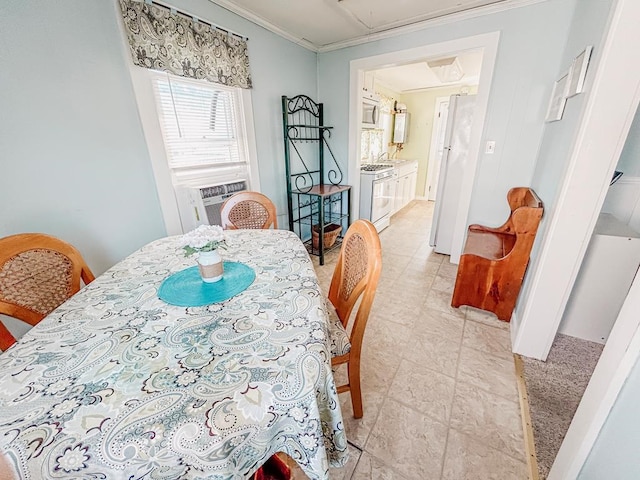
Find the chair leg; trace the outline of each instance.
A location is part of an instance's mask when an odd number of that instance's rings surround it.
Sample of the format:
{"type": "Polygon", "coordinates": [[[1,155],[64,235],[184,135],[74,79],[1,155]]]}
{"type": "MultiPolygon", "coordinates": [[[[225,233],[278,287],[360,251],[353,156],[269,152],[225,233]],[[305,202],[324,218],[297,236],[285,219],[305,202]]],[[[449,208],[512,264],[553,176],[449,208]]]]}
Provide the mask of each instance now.
{"type": "Polygon", "coordinates": [[[354,416],[357,419],[362,418],[363,414],[363,410],[360,379],[360,367],[359,362],[350,362],[348,364],[348,372],[350,391],[354,416]]]}
{"type": "Polygon", "coordinates": [[[4,351],[14,344],[17,341],[4,325],[0,320],[0,352],[4,351]]]}
{"type": "Polygon", "coordinates": [[[463,304],[462,303],[458,297],[458,290],[459,289],[455,288],[452,296],[451,305],[452,307],[457,308],[461,306],[463,304]]]}
{"type": "Polygon", "coordinates": [[[278,453],[270,457],[264,465],[259,468],[251,478],[251,480],[291,480],[291,471],[288,465],[283,460],[279,458],[278,453]]]}

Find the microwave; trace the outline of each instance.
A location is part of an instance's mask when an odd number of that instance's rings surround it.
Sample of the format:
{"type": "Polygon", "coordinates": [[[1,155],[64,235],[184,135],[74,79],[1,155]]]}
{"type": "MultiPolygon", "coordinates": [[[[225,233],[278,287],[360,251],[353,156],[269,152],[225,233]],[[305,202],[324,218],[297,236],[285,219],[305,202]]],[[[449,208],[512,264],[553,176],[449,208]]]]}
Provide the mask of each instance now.
{"type": "Polygon", "coordinates": [[[368,98],[363,98],[361,103],[362,117],[362,129],[373,129],[378,128],[379,112],[379,102],[376,100],[368,98]]]}

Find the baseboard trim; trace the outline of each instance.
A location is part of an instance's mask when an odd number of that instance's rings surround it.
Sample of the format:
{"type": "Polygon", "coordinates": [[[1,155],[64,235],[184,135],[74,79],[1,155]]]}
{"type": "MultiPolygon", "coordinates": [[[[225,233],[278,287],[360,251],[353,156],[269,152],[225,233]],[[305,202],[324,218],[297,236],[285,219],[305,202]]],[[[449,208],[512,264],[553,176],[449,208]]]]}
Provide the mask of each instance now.
{"type": "Polygon", "coordinates": [[[529,480],[540,480],[539,476],[535,446],[526,385],[524,377],[524,364],[521,356],[514,353],[514,360],[519,398],[524,437],[526,458],[529,480]]]}

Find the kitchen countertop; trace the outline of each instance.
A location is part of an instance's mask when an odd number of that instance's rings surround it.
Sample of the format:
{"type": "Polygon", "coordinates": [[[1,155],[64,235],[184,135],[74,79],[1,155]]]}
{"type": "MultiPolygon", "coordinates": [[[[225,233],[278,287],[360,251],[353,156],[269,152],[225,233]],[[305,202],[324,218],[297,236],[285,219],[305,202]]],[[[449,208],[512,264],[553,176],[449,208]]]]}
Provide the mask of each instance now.
{"type": "Polygon", "coordinates": [[[418,161],[413,159],[390,159],[383,162],[393,166],[395,170],[396,175],[401,176],[411,174],[417,171],[418,167],[418,161]]]}
{"type": "Polygon", "coordinates": [[[394,165],[394,166],[398,166],[407,164],[412,163],[418,163],[418,161],[417,160],[409,159],[391,159],[389,160],[385,160],[384,163],[390,163],[394,165]]]}
{"type": "Polygon", "coordinates": [[[364,161],[360,164],[362,165],[377,164],[391,164],[394,166],[399,166],[412,163],[418,163],[418,160],[410,159],[382,159],[384,160],[374,161],[376,162],[364,161]]]}

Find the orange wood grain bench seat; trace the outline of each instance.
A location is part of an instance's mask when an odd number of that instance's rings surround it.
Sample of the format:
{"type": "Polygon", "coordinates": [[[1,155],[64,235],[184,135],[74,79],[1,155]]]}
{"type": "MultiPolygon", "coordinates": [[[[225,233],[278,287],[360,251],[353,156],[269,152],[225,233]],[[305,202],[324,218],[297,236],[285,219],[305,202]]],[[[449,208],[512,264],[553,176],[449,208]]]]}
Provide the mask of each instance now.
{"type": "Polygon", "coordinates": [[[515,244],[515,235],[487,232],[477,225],[470,225],[463,254],[474,254],[484,258],[496,260],[505,257],[513,248],[515,244]]]}
{"type": "Polygon", "coordinates": [[[518,187],[510,190],[506,196],[512,213],[502,227],[494,228],[475,224],[469,226],[467,238],[459,266],[451,306],[456,307],[467,305],[495,313],[500,320],[509,321],[516,303],[529,260],[531,250],[543,212],[543,204],[533,190],[527,187],[518,187]]]}

